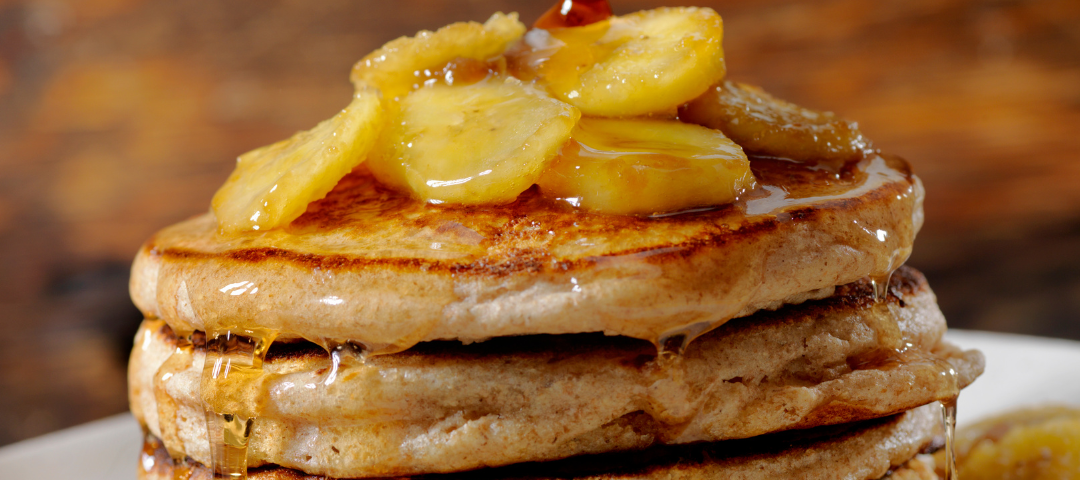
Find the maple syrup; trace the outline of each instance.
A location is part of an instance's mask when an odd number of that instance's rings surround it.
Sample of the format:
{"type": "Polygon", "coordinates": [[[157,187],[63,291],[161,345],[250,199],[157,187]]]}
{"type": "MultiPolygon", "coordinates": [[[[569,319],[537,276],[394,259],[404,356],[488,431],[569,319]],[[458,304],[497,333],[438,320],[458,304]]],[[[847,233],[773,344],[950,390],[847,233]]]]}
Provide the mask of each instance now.
{"type": "MultiPolygon", "coordinates": [[[[205,362],[202,370],[201,393],[206,406],[206,422],[211,449],[211,470],[216,478],[247,479],[247,449],[260,411],[267,373],[263,369],[264,356],[279,332],[271,330],[253,330],[215,323],[208,318],[205,362]]],[[[509,54],[509,60],[486,61],[458,58],[437,69],[414,72],[418,86],[436,83],[459,85],[475,83],[494,75],[502,75],[509,69],[521,79],[543,75],[549,83],[560,83],[563,75],[574,75],[574,68],[567,65],[589,64],[588,59],[606,54],[592,45],[609,31],[612,12],[607,0],[565,0],[540,17],[533,26],[546,31],[531,31],[524,40],[528,49],[509,54]],[[589,27],[561,31],[564,27],[589,27]]],[[[953,382],[952,400],[942,402],[942,415],[945,425],[949,480],[955,480],[952,456],[957,374],[946,361],[910,350],[886,304],[891,273],[910,255],[910,239],[899,238],[896,231],[855,223],[851,247],[871,246],[873,250],[892,249],[890,260],[870,276],[874,297],[875,330],[888,355],[868,362],[922,362],[932,364],[953,382]]],[[[765,182],[733,206],[745,213],[745,218],[790,216],[788,207],[860,196],[905,175],[880,157],[870,157],[859,162],[858,181],[844,180],[838,172],[834,183],[827,174],[821,188],[843,186],[817,195],[796,195],[787,189],[765,182]]],[[[673,409],[668,405],[688,405],[682,355],[691,341],[723,322],[693,322],[653,338],[665,377],[655,385],[662,395],[654,396],[662,418],[673,423],[685,422],[697,409],[673,409]]],[[[320,343],[329,355],[330,365],[321,382],[326,387],[334,384],[342,368],[364,363],[367,355],[399,352],[424,339],[420,330],[378,348],[366,348],[344,340],[323,339],[320,343]]],[[[192,361],[193,332],[183,332],[181,345],[158,371],[155,387],[192,361]]],[[[180,439],[166,430],[176,422],[161,422],[163,442],[176,459],[180,439]]],[[[175,405],[159,402],[159,418],[176,418],[175,405]]],[[[611,152],[598,152],[577,142],[578,155],[611,156],[611,152]]],[[[917,182],[905,195],[912,197],[921,196],[917,182]]],[[[816,167],[803,165],[797,168],[812,170],[816,167]]],[[[582,291],[575,281],[574,293],[582,291]]],[[[652,254],[644,251],[642,258],[652,254]]]]}
{"type": "Polygon", "coordinates": [[[260,414],[264,393],[263,383],[269,379],[263,368],[263,362],[270,345],[277,334],[271,331],[256,331],[240,328],[208,332],[206,336],[206,353],[200,387],[203,400],[206,405],[206,422],[210,445],[211,468],[216,478],[247,479],[247,449],[256,417],[260,414]]]}
{"type": "MultiPolygon", "coordinates": [[[[330,386],[337,380],[338,374],[342,369],[351,367],[357,365],[365,364],[368,357],[373,351],[364,348],[352,342],[341,340],[329,339],[325,339],[319,344],[328,353],[331,364],[324,377],[321,383],[325,386],[330,386]]],[[[385,349],[378,353],[384,353],[388,351],[385,349]]]]}
{"type": "Polygon", "coordinates": [[[957,480],[956,464],[955,457],[955,433],[957,397],[956,396],[940,402],[942,413],[942,420],[944,428],[945,440],[945,470],[946,474],[944,480],[957,480]]]}
{"type": "Polygon", "coordinates": [[[533,27],[540,29],[549,29],[569,27],[577,27],[592,24],[606,19],[614,15],[608,0],[563,0],[551,8],[535,21],[533,27]]]}

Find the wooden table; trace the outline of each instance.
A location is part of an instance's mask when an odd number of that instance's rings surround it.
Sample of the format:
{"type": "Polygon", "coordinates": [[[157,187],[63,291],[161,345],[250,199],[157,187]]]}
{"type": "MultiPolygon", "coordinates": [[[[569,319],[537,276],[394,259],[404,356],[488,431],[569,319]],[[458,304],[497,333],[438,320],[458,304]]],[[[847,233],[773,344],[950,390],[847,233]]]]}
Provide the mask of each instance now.
{"type": "MultiPolygon", "coordinates": [[[[145,2],[141,0],[0,1],[0,328],[0,445],[126,409],[124,361],[139,315],[126,298],[128,263],[141,242],[160,227],[206,210],[213,192],[229,173],[236,155],[310,127],[349,102],[348,70],[353,62],[388,39],[459,20],[483,20],[495,10],[519,11],[528,23],[548,7],[544,2],[480,0],[318,1],[145,2]]],[[[729,77],[761,85],[781,98],[855,119],[880,148],[909,157],[928,187],[927,222],[910,262],[926,271],[953,326],[1080,338],[1080,3],[1073,0],[1013,1],[946,0],[820,1],[702,2],[724,15],[729,77]]],[[[661,1],[615,1],[617,13],[659,5],[661,1]]]]}

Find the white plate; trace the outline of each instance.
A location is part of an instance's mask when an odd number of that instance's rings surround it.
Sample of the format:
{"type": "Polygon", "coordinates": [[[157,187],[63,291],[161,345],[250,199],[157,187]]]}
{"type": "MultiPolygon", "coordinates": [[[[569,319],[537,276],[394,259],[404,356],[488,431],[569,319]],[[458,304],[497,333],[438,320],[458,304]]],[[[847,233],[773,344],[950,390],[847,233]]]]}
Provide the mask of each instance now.
{"type": "MultiPolygon", "coordinates": [[[[1080,405],[1080,342],[984,332],[950,330],[946,338],[965,348],[979,348],[987,357],[987,372],[961,395],[958,407],[959,424],[1011,407],[1056,402],[1080,405]]],[[[139,426],[129,414],[123,414],[0,448],[0,478],[33,478],[37,480],[61,480],[81,479],[133,480],[142,442],[139,426]]]]}

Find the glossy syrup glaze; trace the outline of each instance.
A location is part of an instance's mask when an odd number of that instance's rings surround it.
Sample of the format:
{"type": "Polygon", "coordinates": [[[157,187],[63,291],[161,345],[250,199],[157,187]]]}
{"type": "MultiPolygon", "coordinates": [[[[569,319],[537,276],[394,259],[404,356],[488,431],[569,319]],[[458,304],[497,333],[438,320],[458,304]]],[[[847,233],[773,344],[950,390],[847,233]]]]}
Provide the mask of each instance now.
{"type": "MultiPolygon", "coordinates": [[[[433,319],[422,319],[383,338],[326,334],[297,325],[282,329],[274,310],[262,308],[263,314],[238,311],[231,315],[214,315],[222,306],[264,299],[281,293],[269,279],[229,280],[212,290],[224,303],[202,301],[208,297],[192,292],[199,281],[207,278],[182,275],[196,270],[190,262],[222,257],[265,270],[280,260],[300,262],[311,275],[305,278],[280,277],[284,283],[298,283],[316,292],[315,298],[289,298],[303,307],[306,301],[331,311],[356,300],[347,290],[318,290],[339,274],[390,264],[395,271],[429,272],[455,279],[473,276],[496,279],[556,271],[567,276],[568,289],[562,294],[583,296],[589,280],[580,270],[604,270],[611,261],[623,268],[627,262],[655,278],[655,265],[698,251],[731,247],[743,235],[775,235],[772,229],[848,208],[881,203],[906,206],[906,220],[890,223],[868,216],[852,218],[842,237],[851,248],[869,249],[885,257],[872,273],[887,285],[889,275],[907,256],[920,217],[918,184],[900,159],[874,156],[835,171],[772,158],[754,158],[751,165],[760,184],[734,204],[652,217],[629,217],[588,214],[530,191],[512,205],[497,207],[462,207],[426,205],[375,184],[363,169],[356,171],[283,233],[232,237],[209,236],[216,248],[206,248],[206,234],[180,228],[182,239],[163,233],[173,244],[154,247],[164,260],[159,273],[164,281],[182,281],[175,295],[177,312],[200,323],[176,322],[178,315],[163,315],[191,345],[204,330],[207,348],[202,384],[214,471],[224,478],[244,478],[247,463],[246,446],[261,407],[262,356],[274,338],[306,338],[329,351],[331,361],[323,381],[333,383],[338,365],[362,360],[364,355],[397,352],[427,338],[433,319]],[[369,228],[383,229],[384,235],[364,240],[369,228]]],[[[727,319],[695,321],[639,335],[657,346],[673,392],[684,386],[681,354],[689,342],[727,319]]],[[[879,335],[889,339],[889,319],[883,314],[879,335]]],[[[674,422],[694,412],[664,411],[674,422]]],[[[177,349],[178,363],[191,356],[190,347],[177,349]]],[[[162,404],[160,415],[176,414],[162,404]]],[[[903,345],[897,344],[896,355],[905,356],[903,345]]]]}
{"type": "Polygon", "coordinates": [[[607,19],[612,16],[612,9],[607,0],[563,0],[550,9],[533,24],[534,28],[547,29],[583,26],[607,19]]]}
{"type": "Polygon", "coordinates": [[[955,433],[957,395],[945,401],[941,401],[942,415],[942,420],[944,428],[945,440],[945,476],[944,480],[958,480],[958,477],[955,458],[955,433]]]}
{"type": "Polygon", "coordinates": [[[216,478],[247,479],[247,449],[255,419],[259,416],[264,398],[262,384],[269,379],[262,368],[266,353],[276,337],[276,332],[236,328],[206,332],[206,352],[200,390],[207,408],[205,414],[213,470],[216,478]]]}
{"type": "Polygon", "coordinates": [[[874,301],[869,318],[873,319],[872,326],[883,348],[867,355],[848,360],[852,368],[870,368],[883,369],[894,368],[899,365],[920,365],[940,375],[943,388],[938,393],[941,412],[942,430],[944,437],[945,465],[945,480],[956,480],[954,438],[956,419],[957,402],[962,386],[957,369],[935,352],[921,350],[914,347],[912,340],[901,333],[894,316],[890,312],[886,301],[890,292],[890,282],[887,276],[884,280],[870,279],[874,301]]]}
{"type": "MultiPolygon", "coordinates": [[[[940,328],[928,335],[924,328],[913,328],[900,310],[927,302],[932,307],[933,300],[920,276],[908,268],[894,276],[887,301],[874,302],[868,281],[838,288],[835,295],[829,299],[791,308],[796,309],[838,308],[842,304],[845,311],[854,308],[863,323],[868,326],[874,340],[863,353],[851,358],[848,366],[851,371],[889,371],[895,369],[918,374],[907,380],[918,379],[915,383],[934,396],[923,401],[934,399],[947,400],[955,395],[957,378],[955,372],[944,358],[951,358],[929,349],[944,329],[943,321],[939,319],[940,328]],[[941,367],[936,377],[930,372],[941,367]]],[[[666,424],[679,425],[694,421],[702,407],[691,392],[694,385],[701,386],[700,378],[695,382],[691,373],[689,382],[683,367],[684,359],[675,349],[667,349],[658,366],[665,368],[657,385],[656,398],[649,402],[652,416],[666,424]]],[[[357,352],[353,345],[324,345],[322,349],[311,343],[299,350],[287,345],[299,345],[294,342],[276,343],[277,353],[269,352],[267,359],[293,358],[297,351],[316,356],[317,378],[308,385],[297,384],[302,390],[311,389],[315,393],[333,385],[337,379],[337,372],[344,366],[345,372],[344,381],[349,382],[349,362],[357,360],[357,352]],[[317,353],[327,349],[329,354],[317,353]]],[[[279,381],[276,377],[278,369],[266,373],[265,381],[245,383],[265,385],[257,390],[246,387],[243,376],[230,375],[224,380],[222,373],[235,373],[234,367],[252,354],[254,342],[250,338],[233,337],[217,338],[224,348],[215,347],[215,342],[209,342],[203,350],[214,349],[231,353],[210,353],[206,365],[210,371],[218,370],[217,381],[228,381],[225,386],[233,391],[257,393],[275,390],[265,386],[279,381]],[[219,358],[234,357],[223,361],[213,361],[215,355],[219,358]]],[[[492,344],[495,352],[562,351],[543,344],[544,339],[536,340],[539,345],[531,345],[528,336],[468,346],[455,345],[451,342],[444,342],[442,347],[427,345],[402,355],[413,359],[418,355],[430,355],[442,348],[452,349],[442,353],[456,358],[460,355],[483,355],[492,344]],[[516,341],[515,346],[508,348],[506,341],[516,341]]],[[[206,398],[208,405],[233,405],[240,413],[233,417],[243,419],[252,409],[233,403],[247,394],[219,390],[218,394],[226,398],[206,398]]],[[[630,339],[603,337],[593,337],[592,347],[602,347],[609,344],[625,345],[630,339]],[[595,344],[596,339],[602,339],[600,344],[595,344]]],[[[755,324],[789,316],[782,312],[763,312],[752,319],[755,324]]],[[[648,355],[645,342],[638,342],[633,349],[639,355],[648,355]]],[[[248,397],[241,400],[251,405],[260,405],[260,397],[248,397]]],[[[221,448],[237,446],[226,444],[227,429],[220,439],[221,448]]],[[[823,405],[835,401],[844,404],[842,397],[834,400],[822,399],[823,405]]],[[[283,414],[280,410],[272,408],[270,416],[283,414]]],[[[265,442],[258,456],[266,455],[265,442]]],[[[219,427],[210,422],[211,434],[219,427]]],[[[385,361],[395,361],[399,356],[393,355],[385,361]]],[[[969,373],[963,383],[971,382],[969,373]]],[[[837,421],[832,414],[823,418],[834,418],[830,422],[837,421]]],[[[171,332],[166,325],[160,331],[171,332]]],[[[204,342],[195,341],[196,349],[204,342]]],[[[381,358],[375,362],[376,369],[380,363],[381,358]]],[[[804,381],[819,381],[806,377],[804,381]]]]}
{"type": "Polygon", "coordinates": [[[660,345],[677,336],[689,340],[727,320],[789,297],[869,277],[886,286],[889,273],[905,261],[921,221],[921,187],[901,159],[875,155],[835,171],[769,158],[752,158],[751,165],[759,184],[733,204],[649,217],[591,214],[530,190],[510,205],[470,207],[425,204],[378,185],[363,168],[346,177],[337,188],[286,229],[251,235],[220,236],[209,214],[163,230],[146,245],[133,270],[133,299],[149,316],[163,318],[182,336],[196,330],[224,332],[236,324],[320,343],[329,338],[355,342],[372,351],[395,352],[425,340],[452,339],[475,341],[494,336],[598,331],[645,339],[660,345]]]}
{"type": "MultiPolygon", "coordinates": [[[[189,359],[202,331],[206,349],[201,386],[214,477],[247,479],[247,448],[260,413],[268,376],[261,367],[269,347],[278,338],[303,338],[322,346],[330,355],[321,384],[332,385],[341,366],[363,362],[367,355],[397,353],[425,340],[456,339],[469,342],[493,336],[596,331],[645,339],[656,345],[670,391],[687,390],[682,354],[692,340],[732,318],[806,291],[831,287],[841,280],[784,290],[762,297],[752,279],[776,275],[766,265],[773,252],[787,247],[778,239],[802,228],[806,243],[789,246],[812,256],[819,240],[831,249],[867,252],[859,268],[873,283],[881,320],[876,333],[889,348],[866,362],[931,362],[956,383],[956,372],[942,359],[907,349],[885,305],[891,273],[905,261],[921,221],[921,186],[901,159],[873,154],[839,168],[819,167],[776,158],[754,157],[751,166],[759,184],[731,204],[649,216],[613,216],[581,212],[570,202],[546,198],[534,187],[509,205],[469,207],[425,204],[376,183],[363,165],[347,177],[324,199],[311,204],[306,213],[286,228],[268,232],[223,236],[215,231],[213,216],[204,216],[163,231],[145,247],[143,281],[152,295],[133,295],[144,312],[165,319],[183,340],[157,376],[189,359]],[[673,290],[701,297],[695,284],[715,282],[726,296],[684,311],[685,298],[634,305],[596,295],[628,277],[646,284],[668,282],[673,290]],[[499,318],[504,304],[482,300],[516,288],[526,293],[555,283],[564,309],[512,318],[510,330],[491,327],[477,311],[490,310],[499,318]],[[552,321],[574,306],[605,302],[624,307],[598,315],[609,323],[585,325],[572,316],[562,324],[552,321]],[[706,280],[692,275],[673,276],[664,269],[671,264],[679,269],[743,267],[706,280]],[[369,304],[365,297],[378,288],[406,303],[431,303],[416,310],[391,302],[369,304]],[[831,230],[826,241],[804,231],[816,228],[831,230]],[[530,284],[521,278],[542,278],[543,284],[530,284]]],[[[546,61],[544,48],[504,64],[458,59],[439,70],[416,75],[424,82],[471,83],[510,70],[518,74],[546,61]]],[[[612,16],[607,1],[567,0],[548,11],[534,26],[545,30],[589,25],[612,16]]],[[[694,411],[663,411],[672,423],[687,422],[694,411]]],[[[943,407],[950,447],[953,407],[943,407]]],[[[164,404],[158,415],[176,415],[175,408],[164,404]]],[[[177,443],[163,430],[163,444],[177,443]]]]}

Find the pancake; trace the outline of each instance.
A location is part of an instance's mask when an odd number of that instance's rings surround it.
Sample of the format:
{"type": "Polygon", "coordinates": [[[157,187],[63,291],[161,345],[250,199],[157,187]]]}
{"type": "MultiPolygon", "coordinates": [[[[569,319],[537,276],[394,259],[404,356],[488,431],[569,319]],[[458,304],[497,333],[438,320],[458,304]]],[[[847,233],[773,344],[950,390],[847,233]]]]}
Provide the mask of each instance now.
{"type": "Polygon", "coordinates": [[[144,245],[133,264],[131,283],[132,300],[150,318],[163,318],[178,332],[242,329],[271,332],[282,338],[353,340],[375,351],[395,352],[421,341],[454,339],[469,343],[499,336],[601,332],[663,343],[666,338],[689,339],[732,318],[766,308],[827,296],[833,287],[868,277],[883,279],[906,259],[922,219],[922,186],[904,161],[896,157],[871,155],[838,171],[760,157],[751,161],[759,185],[735,203],[701,211],[649,218],[585,213],[527,190],[516,202],[501,206],[456,206],[424,204],[378,185],[363,166],[342,180],[327,197],[310,205],[307,212],[286,228],[240,235],[220,235],[214,216],[207,214],[162,230],[144,245]]]}
{"type": "MultiPolygon", "coordinates": [[[[665,369],[649,342],[595,334],[502,338],[468,346],[455,342],[425,343],[406,351],[333,370],[326,351],[313,344],[274,344],[263,365],[267,375],[242,401],[260,406],[247,453],[250,466],[272,464],[335,477],[394,475],[447,472],[617,450],[638,449],[661,443],[671,444],[744,438],[778,431],[883,417],[951,396],[952,379],[942,375],[942,367],[955,369],[961,388],[982,372],[983,360],[978,351],[963,352],[941,341],[946,324],[922,275],[906,266],[894,275],[886,303],[874,305],[872,286],[864,281],[840,287],[832,297],[732,321],[692,342],[678,366],[665,369]],[[906,345],[904,355],[895,354],[901,343],[906,345]]],[[[130,379],[132,412],[179,457],[189,456],[205,464],[209,459],[200,383],[204,353],[201,348],[171,357],[178,341],[163,321],[147,321],[139,334],[139,347],[132,353],[130,379]]]]}
{"type": "MultiPolygon", "coordinates": [[[[507,467],[441,475],[426,475],[410,478],[427,480],[476,479],[642,479],[769,479],[805,479],[840,478],[850,480],[868,480],[888,477],[893,480],[937,479],[932,470],[934,461],[918,453],[940,446],[935,442],[940,431],[940,407],[932,404],[891,417],[859,423],[765,436],[745,440],[656,448],[643,451],[577,457],[556,462],[520,464],[507,467]]],[[[152,436],[147,439],[140,464],[139,478],[149,480],[172,480],[177,473],[190,475],[189,480],[209,478],[209,468],[189,459],[175,462],[161,444],[152,436]]],[[[277,466],[267,466],[249,471],[251,480],[321,480],[327,478],[277,466]]]]}

